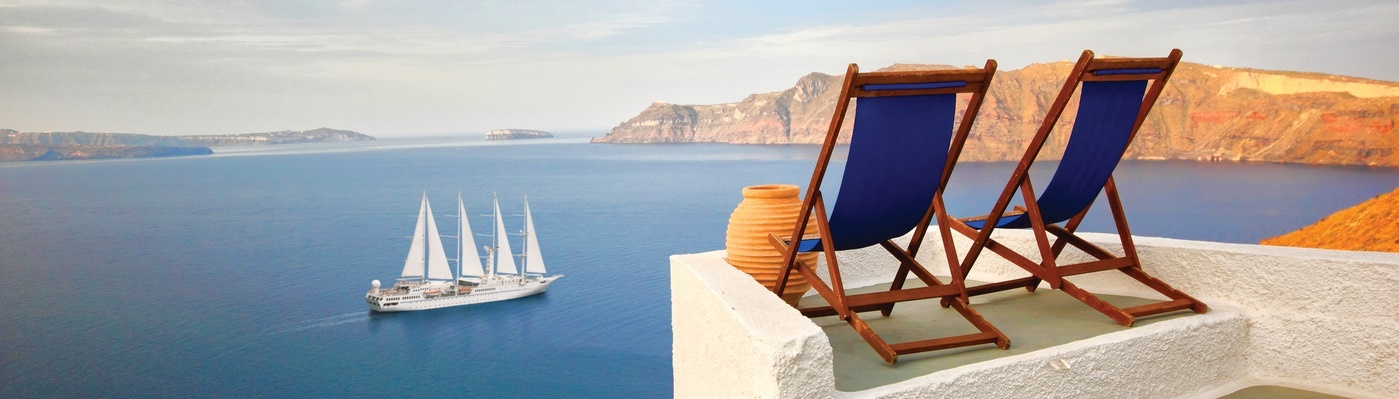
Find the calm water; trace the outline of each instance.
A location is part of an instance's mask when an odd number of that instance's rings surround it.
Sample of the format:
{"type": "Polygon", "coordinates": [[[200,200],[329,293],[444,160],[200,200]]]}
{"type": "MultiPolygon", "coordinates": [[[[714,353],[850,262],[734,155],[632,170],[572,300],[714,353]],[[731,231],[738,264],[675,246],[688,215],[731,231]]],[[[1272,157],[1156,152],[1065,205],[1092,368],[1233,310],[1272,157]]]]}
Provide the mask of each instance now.
{"type": "MultiPolygon", "coordinates": [[[[695,145],[589,145],[566,139],[506,143],[385,141],[355,144],[220,150],[217,156],[192,158],[0,165],[0,345],[0,397],[31,396],[59,397],[364,396],[391,394],[473,396],[662,397],[671,394],[668,255],[722,249],[725,224],[743,186],[775,182],[806,183],[816,147],[695,145]],[[505,213],[521,212],[520,199],[528,193],[550,271],[567,275],[545,295],[512,301],[423,312],[380,315],[368,313],[362,298],[372,279],[391,281],[401,268],[419,197],[426,189],[440,222],[454,212],[452,201],[460,190],[477,233],[489,230],[490,193],[498,193],[505,213]]],[[[1117,175],[1135,234],[1246,243],[1287,232],[1399,185],[1399,170],[1138,161],[1124,164],[1117,175]]],[[[985,213],[1008,176],[1011,164],[962,164],[948,190],[949,209],[958,216],[985,213]]],[[[1110,232],[1111,221],[1102,214],[1091,216],[1084,229],[1110,232]]],[[[512,217],[506,226],[517,230],[523,221],[512,217]]]]}

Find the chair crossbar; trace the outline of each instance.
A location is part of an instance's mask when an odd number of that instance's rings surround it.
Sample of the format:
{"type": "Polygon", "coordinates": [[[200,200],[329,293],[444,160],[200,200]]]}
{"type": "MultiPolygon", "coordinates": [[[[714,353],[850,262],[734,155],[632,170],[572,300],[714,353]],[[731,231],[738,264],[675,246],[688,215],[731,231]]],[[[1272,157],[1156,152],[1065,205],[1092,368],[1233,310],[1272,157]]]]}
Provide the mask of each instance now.
{"type": "Polygon", "coordinates": [[[967,292],[969,296],[975,296],[1018,288],[1024,288],[1032,290],[1036,287],[1041,280],[1037,277],[1032,276],[1027,277],[986,284],[967,288],[967,292]]]}
{"type": "MultiPolygon", "coordinates": [[[[1064,227],[1056,225],[1049,225],[1045,227],[1049,233],[1055,235],[1059,240],[1055,246],[1062,247],[1061,243],[1071,245],[1098,259],[1108,259],[1116,257],[1104,249],[1085,240],[1073,234],[1073,232],[1064,227]]],[[[1059,250],[1054,252],[1058,254],[1059,250]]]]}
{"type": "Polygon", "coordinates": [[[998,338],[996,334],[992,332],[980,332],[970,334],[948,337],[894,344],[890,345],[894,352],[901,355],[973,345],[995,343],[998,338]]]}
{"type": "Polygon", "coordinates": [[[857,98],[899,97],[900,96],[919,96],[945,94],[960,94],[966,91],[962,88],[952,88],[918,89],[890,90],[876,90],[870,91],[852,87],[851,96],[857,98]]]}
{"type": "Polygon", "coordinates": [[[851,82],[849,97],[856,98],[971,93],[983,92],[988,81],[987,75],[980,70],[959,70],[907,71],[862,73],[851,82]]]}
{"type": "Polygon", "coordinates": [[[950,69],[948,70],[909,71],[881,72],[867,72],[861,73],[852,80],[852,87],[859,87],[871,84],[897,84],[954,81],[968,82],[968,92],[973,89],[972,84],[990,81],[982,69],[950,69]]]}
{"type": "Polygon", "coordinates": [[[862,90],[869,91],[900,90],[921,90],[936,89],[957,88],[966,87],[968,82],[960,81],[950,81],[946,82],[913,83],[895,84],[868,84],[861,87],[862,90]]]}
{"type": "Polygon", "coordinates": [[[1129,68],[1127,69],[1104,69],[1091,71],[1091,73],[1098,76],[1113,75],[1131,75],[1154,74],[1158,74],[1164,71],[1160,68],[1129,68]]]}
{"type": "MultiPolygon", "coordinates": [[[[839,316],[838,310],[831,306],[815,306],[797,309],[802,315],[809,318],[833,316],[839,316]]],[[[851,313],[861,313],[882,310],[883,304],[877,305],[869,305],[857,307],[850,307],[851,313]]]]}
{"type": "Polygon", "coordinates": [[[1135,69],[1156,68],[1169,69],[1173,67],[1179,57],[1161,57],[1157,58],[1147,57],[1141,58],[1097,58],[1091,60],[1091,64],[1086,67],[1085,71],[1120,69],[1135,69]]]}
{"type": "Polygon", "coordinates": [[[853,308],[868,305],[881,305],[900,302],[955,296],[960,295],[960,290],[956,287],[948,285],[940,286],[911,288],[854,295],[847,295],[847,305],[853,308]]]}
{"type": "Polygon", "coordinates": [[[1065,277],[1102,271],[1118,269],[1136,266],[1135,262],[1129,258],[1113,258],[1062,266],[1059,269],[1060,276],[1065,277]]]}
{"type": "Polygon", "coordinates": [[[1192,308],[1194,302],[1188,299],[1179,299],[1164,302],[1160,302],[1122,309],[1122,311],[1135,317],[1140,317],[1181,310],[1192,308]]]}

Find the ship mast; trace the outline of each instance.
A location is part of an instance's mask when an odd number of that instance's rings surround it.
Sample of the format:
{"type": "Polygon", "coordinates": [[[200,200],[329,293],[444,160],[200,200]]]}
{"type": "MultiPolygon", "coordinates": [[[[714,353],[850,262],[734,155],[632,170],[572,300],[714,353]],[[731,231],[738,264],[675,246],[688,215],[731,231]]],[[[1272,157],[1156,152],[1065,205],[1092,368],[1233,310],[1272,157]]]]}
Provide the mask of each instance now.
{"type": "MultiPolygon", "coordinates": [[[[492,223],[491,245],[485,247],[488,252],[488,277],[492,278],[495,276],[497,263],[496,255],[498,250],[498,246],[496,236],[498,233],[497,229],[498,223],[492,223]]],[[[493,201],[494,205],[492,217],[495,218],[499,218],[499,211],[498,200],[495,193],[493,191],[493,201]]]]}
{"type": "Polygon", "coordinates": [[[458,241],[456,246],[457,250],[456,258],[458,262],[457,272],[453,287],[459,286],[458,282],[462,277],[463,253],[463,249],[461,244],[464,236],[463,226],[466,222],[466,217],[461,206],[462,200],[460,192],[458,192],[458,201],[459,205],[458,214],[458,233],[456,237],[458,241]]]}
{"type": "MultiPolygon", "coordinates": [[[[419,281],[421,285],[427,281],[427,270],[428,266],[430,249],[428,244],[427,231],[428,227],[426,223],[421,223],[422,228],[421,235],[423,238],[423,253],[422,264],[423,269],[420,274],[421,274],[419,281]]],[[[422,212],[427,213],[431,211],[428,208],[428,201],[424,190],[423,196],[423,200],[422,212]]],[[[415,236],[418,236],[417,232],[415,232],[415,236]]]]}
{"type": "Polygon", "coordinates": [[[528,226],[528,199],[526,194],[524,201],[526,215],[522,215],[525,220],[521,232],[520,236],[525,237],[522,241],[520,253],[520,276],[523,278],[527,276],[527,272],[526,268],[528,264],[528,257],[532,248],[529,247],[528,239],[527,238],[529,233],[528,226]]]}
{"type": "Polygon", "coordinates": [[[497,199],[494,204],[496,215],[495,222],[496,226],[495,228],[496,233],[495,240],[496,250],[498,253],[496,256],[496,266],[498,274],[506,274],[519,275],[509,241],[509,237],[506,231],[497,199]]]}

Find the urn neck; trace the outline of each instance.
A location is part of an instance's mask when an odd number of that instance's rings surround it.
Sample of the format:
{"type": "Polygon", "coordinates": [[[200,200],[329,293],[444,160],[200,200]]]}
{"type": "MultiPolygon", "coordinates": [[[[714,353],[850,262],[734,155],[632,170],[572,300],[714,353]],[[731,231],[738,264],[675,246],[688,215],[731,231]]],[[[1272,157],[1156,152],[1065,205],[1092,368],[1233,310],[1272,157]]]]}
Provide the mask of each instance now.
{"type": "Polygon", "coordinates": [[[798,196],[799,190],[796,185],[786,184],[770,184],[766,185],[759,185],[744,187],[741,194],[746,198],[767,199],[794,198],[798,196]]]}

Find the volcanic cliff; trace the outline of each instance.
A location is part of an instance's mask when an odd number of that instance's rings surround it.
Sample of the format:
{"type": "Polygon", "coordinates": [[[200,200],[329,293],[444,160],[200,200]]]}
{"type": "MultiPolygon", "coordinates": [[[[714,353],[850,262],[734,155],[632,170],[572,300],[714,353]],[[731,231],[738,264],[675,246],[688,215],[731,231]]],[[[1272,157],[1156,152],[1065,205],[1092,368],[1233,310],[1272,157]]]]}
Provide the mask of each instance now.
{"type": "MultiPolygon", "coordinates": [[[[1399,116],[1399,87],[1397,83],[1313,73],[1271,71],[1181,63],[1125,157],[1132,159],[1172,159],[1275,162],[1338,165],[1399,166],[1399,136],[1394,129],[1399,116]]],[[[614,143],[662,143],[695,142],[747,144],[817,144],[824,138],[843,77],[812,72],[786,91],[751,95],[739,102],[713,105],[681,105],[658,102],[593,142],[614,143]]],[[[1062,85],[1073,63],[1032,64],[1020,70],[998,71],[961,159],[969,161],[1001,161],[1018,159],[1062,85]]],[[[1041,158],[1054,159],[1061,154],[1067,135],[1054,135],[1041,158]]],[[[899,64],[882,70],[953,67],[899,64]]],[[[1072,113],[1067,111],[1059,123],[1061,129],[1073,124],[1072,113]]],[[[842,141],[848,142],[849,134],[842,134],[842,141]]]]}
{"type": "Polygon", "coordinates": [[[1313,224],[1288,234],[1262,240],[1260,244],[1269,245],[1367,251],[1399,252],[1399,209],[1399,188],[1392,192],[1383,194],[1350,208],[1339,211],[1313,224]]]}

